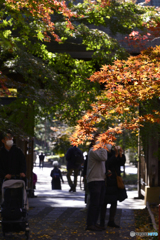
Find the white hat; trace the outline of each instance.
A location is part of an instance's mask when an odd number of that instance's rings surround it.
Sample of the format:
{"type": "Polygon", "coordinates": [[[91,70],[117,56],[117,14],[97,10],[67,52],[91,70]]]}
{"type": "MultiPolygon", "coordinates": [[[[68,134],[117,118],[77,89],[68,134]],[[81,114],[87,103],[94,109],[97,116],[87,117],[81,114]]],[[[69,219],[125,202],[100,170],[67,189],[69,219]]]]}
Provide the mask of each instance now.
{"type": "Polygon", "coordinates": [[[54,161],[53,164],[53,166],[58,166],[58,164],[59,166],[58,161],[54,161]]]}

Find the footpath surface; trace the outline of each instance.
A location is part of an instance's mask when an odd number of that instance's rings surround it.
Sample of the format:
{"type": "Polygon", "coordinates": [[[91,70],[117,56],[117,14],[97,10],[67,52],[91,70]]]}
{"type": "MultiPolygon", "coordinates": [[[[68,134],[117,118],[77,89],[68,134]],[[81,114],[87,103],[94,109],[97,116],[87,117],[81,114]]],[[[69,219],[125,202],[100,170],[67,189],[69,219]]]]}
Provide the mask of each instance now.
{"type": "MultiPolygon", "coordinates": [[[[85,231],[86,223],[86,211],[83,211],[85,207],[84,198],[84,192],[78,184],[77,192],[73,193],[68,192],[69,188],[66,177],[63,178],[65,182],[62,186],[62,190],[51,190],[51,181],[50,174],[52,167],[46,162],[44,168],[34,167],[34,171],[38,176],[38,180],[35,192],[36,198],[29,198],[29,205],[28,218],[30,230],[30,238],[28,239],[35,240],[39,239],[46,240],[46,239],[53,240],[101,240],[105,239],[110,240],[135,239],[135,237],[131,237],[130,234],[131,231],[135,231],[134,220],[134,214],[133,209],[140,209],[144,208],[144,200],[134,199],[138,194],[136,190],[127,191],[128,197],[124,202],[118,203],[118,207],[116,216],[115,220],[116,224],[120,225],[119,229],[107,227],[106,230],[101,232],[85,231]]],[[[25,239],[24,232],[16,234],[17,233],[7,233],[5,238],[3,238],[1,231],[0,233],[0,239],[25,239]]],[[[109,211],[107,208],[106,219],[106,226],[107,224],[109,215],[109,211]]],[[[128,166],[128,170],[132,172],[137,171],[133,167],[129,170],[130,166],[128,166]]],[[[127,172],[127,166],[126,169],[127,172]]]]}

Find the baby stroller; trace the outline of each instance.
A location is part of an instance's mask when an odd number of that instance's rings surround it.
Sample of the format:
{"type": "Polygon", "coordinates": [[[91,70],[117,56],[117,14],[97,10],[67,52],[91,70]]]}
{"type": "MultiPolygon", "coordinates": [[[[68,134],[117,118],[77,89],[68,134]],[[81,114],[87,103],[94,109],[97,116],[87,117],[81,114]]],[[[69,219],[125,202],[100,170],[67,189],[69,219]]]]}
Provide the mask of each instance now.
{"type": "Polygon", "coordinates": [[[29,224],[27,218],[28,213],[27,212],[27,196],[25,187],[25,183],[23,180],[19,179],[11,179],[3,182],[2,187],[2,196],[1,213],[2,221],[1,221],[3,236],[5,236],[5,233],[10,232],[16,232],[25,231],[26,238],[29,239],[29,224]]]}

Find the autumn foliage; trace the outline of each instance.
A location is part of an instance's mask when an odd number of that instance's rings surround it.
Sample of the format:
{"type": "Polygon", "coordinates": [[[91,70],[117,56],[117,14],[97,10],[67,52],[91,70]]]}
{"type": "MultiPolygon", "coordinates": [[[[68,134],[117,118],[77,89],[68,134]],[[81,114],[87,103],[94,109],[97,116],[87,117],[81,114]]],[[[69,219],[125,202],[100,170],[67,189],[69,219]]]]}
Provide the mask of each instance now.
{"type": "Polygon", "coordinates": [[[26,9],[27,9],[29,15],[35,18],[41,19],[42,23],[43,23],[42,26],[46,28],[46,31],[43,32],[46,40],[50,42],[50,38],[47,33],[48,32],[54,37],[56,41],[60,41],[60,40],[59,36],[55,33],[55,28],[54,23],[51,18],[52,14],[53,16],[55,12],[61,12],[62,16],[64,16],[65,19],[68,24],[67,25],[68,28],[73,28],[73,27],[70,21],[71,17],[77,17],[76,13],[71,11],[67,6],[65,1],[45,0],[32,1],[28,0],[14,1],[16,0],[7,0],[5,4],[5,5],[14,10],[20,11],[22,12],[24,8],[25,10],[25,15],[27,14],[26,9]]]}
{"type": "Polygon", "coordinates": [[[106,122],[109,120],[113,122],[104,133],[99,136],[99,145],[96,147],[105,146],[106,142],[110,143],[114,143],[116,139],[116,134],[121,134],[125,128],[132,131],[137,131],[145,122],[156,123],[160,123],[160,111],[153,106],[149,112],[143,114],[139,114],[139,105],[143,103],[151,101],[154,99],[159,99],[160,93],[160,45],[154,48],[150,48],[141,52],[141,54],[137,56],[132,56],[127,59],[129,60],[115,61],[113,65],[104,65],[101,70],[90,77],[89,81],[98,82],[105,85],[105,89],[97,98],[97,102],[92,104],[92,110],[88,111],[78,123],[76,130],[71,139],[73,144],[81,144],[88,139],[92,138],[92,133],[97,130],[97,126],[102,121],[106,122]]]}
{"type": "Polygon", "coordinates": [[[147,23],[142,24],[146,27],[146,32],[134,31],[132,31],[128,36],[127,35],[123,41],[129,46],[132,46],[133,48],[137,48],[141,50],[143,50],[145,49],[147,44],[151,41],[157,39],[155,38],[159,38],[160,27],[160,23],[155,21],[150,21],[150,23],[145,24],[147,23]]]}
{"type": "MultiPolygon", "coordinates": [[[[116,38],[116,34],[130,37],[139,44],[136,31],[139,29],[143,32],[142,39],[147,30],[152,31],[160,22],[159,9],[144,7],[134,3],[136,1],[106,0],[100,0],[96,1],[86,0],[80,2],[74,1],[40,0],[22,0],[18,1],[12,0],[2,0],[0,3],[0,40],[0,83],[2,90],[2,96],[12,96],[8,89],[13,89],[17,91],[16,99],[9,105],[4,105],[0,107],[1,119],[0,127],[5,123],[8,127],[8,122],[19,128],[19,122],[23,119],[25,120],[26,130],[28,133],[28,123],[24,116],[24,111],[28,112],[28,108],[34,109],[33,117],[36,119],[43,115],[48,118],[50,114],[62,121],[73,126],[77,120],[81,118],[88,108],[92,109],[79,121],[78,130],[78,137],[73,138],[74,143],[83,141],[85,137],[90,138],[90,134],[97,128],[99,124],[107,123],[111,128],[101,136],[101,143],[108,141],[114,142],[116,133],[121,133],[126,123],[126,128],[136,130],[139,123],[137,118],[139,101],[144,99],[138,99],[134,87],[136,87],[143,97],[147,88],[138,89],[142,80],[138,80],[138,74],[141,75],[141,59],[135,58],[131,58],[126,62],[118,61],[112,66],[114,59],[127,59],[128,53],[121,45],[116,38]],[[80,59],[74,59],[70,54],[75,52],[81,54],[85,53],[89,57],[87,61],[80,59]],[[91,83],[87,80],[96,70],[101,68],[103,66],[100,72],[95,73],[90,79],[91,83]],[[99,96],[101,85],[106,86],[106,89],[99,96]],[[94,100],[98,94],[97,101],[94,100]],[[92,108],[89,107],[93,101],[92,108]]],[[[146,58],[147,66],[150,64],[156,64],[151,61],[146,58]]],[[[146,120],[152,119],[152,115],[147,115],[146,120]]],[[[148,54],[143,54],[147,58],[148,54]]],[[[150,80],[150,75],[146,77],[150,80]]],[[[155,115],[156,112],[151,112],[155,115]]]]}

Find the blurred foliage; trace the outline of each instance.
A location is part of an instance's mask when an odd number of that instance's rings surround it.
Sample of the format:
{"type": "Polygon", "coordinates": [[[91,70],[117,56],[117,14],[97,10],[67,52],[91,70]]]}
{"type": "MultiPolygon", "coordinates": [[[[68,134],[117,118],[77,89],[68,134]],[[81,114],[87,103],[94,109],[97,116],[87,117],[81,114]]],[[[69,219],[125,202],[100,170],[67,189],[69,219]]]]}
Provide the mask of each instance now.
{"type": "Polygon", "coordinates": [[[136,185],[137,185],[137,174],[125,174],[125,176],[123,180],[125,185],[133,185],[131,184],[136,185]]]}
{"type": "MultiPolygon", "coordinates": [[[[62,155],[64,155],[67,151],[70,146],[69,138],[73,131],[73,129],[74,128],[70,127],[64,123],[57,120],[51,120],[44,118],[38,118],[37,123],[34,129],[35,137],[35,146],[36,146],[40,149],[42,148],[44,152],[48,152],[47,151],[53,154],[62,155]]],[[[52,119],[51,115],[50,118],[52,119]]]]}
{"type": "MultiPolygon", "coordinates": [[[[32,126],[37,124],[37,119],[43,117],[49,119],[51,115],[54,119],[66,122],[69,126],[74,126],[77,120],[81,118],[85,111],[90,108],[90,104],[94,101],[96,96],[102,91],[104,85],[88,81],[89,77],[104,64],[112,64],[115,59],[127,59],[128,53],[121,46],[114,37],[117,33],[128,34],[135,28],[145,29],[143,23],[146,19],[151,20],[157,17],[154,8],[150,9],[136,5],[131,2],[125,2],[109,1],[105,3],[100,1],[94,2],[86,1],[76,4],[70,2],[66,8],[65,4],[58,3],[53,1],[49,6],[47,1],[28,1],[20,1],[13,3],[9,0],[0,2],[0,81],[2,89],[12,88],[18,90],[17,96],[11,104],[3,97],[0,107],[0,128],[11,127],[17,134],[34,135],[32,126]],[[62,45],[69,44],[75,48],[83,48],[83,50],[92,54],[91,60],[86,61],[78,59],[74,59],[64,51],[57,54],[55,44],[60,44],[62,45]],[[106,33],[106,29],[109,29],[110,35],[106,33]],[[41,8],[46,11],[40,11],[41,8]],[[52,47],[52,51],[48,50],[52,47]],[[36,117],[34,122],[34,115],[36,117]]],[[[8,96],[7,89],[6,96],[8,96]]]]}

